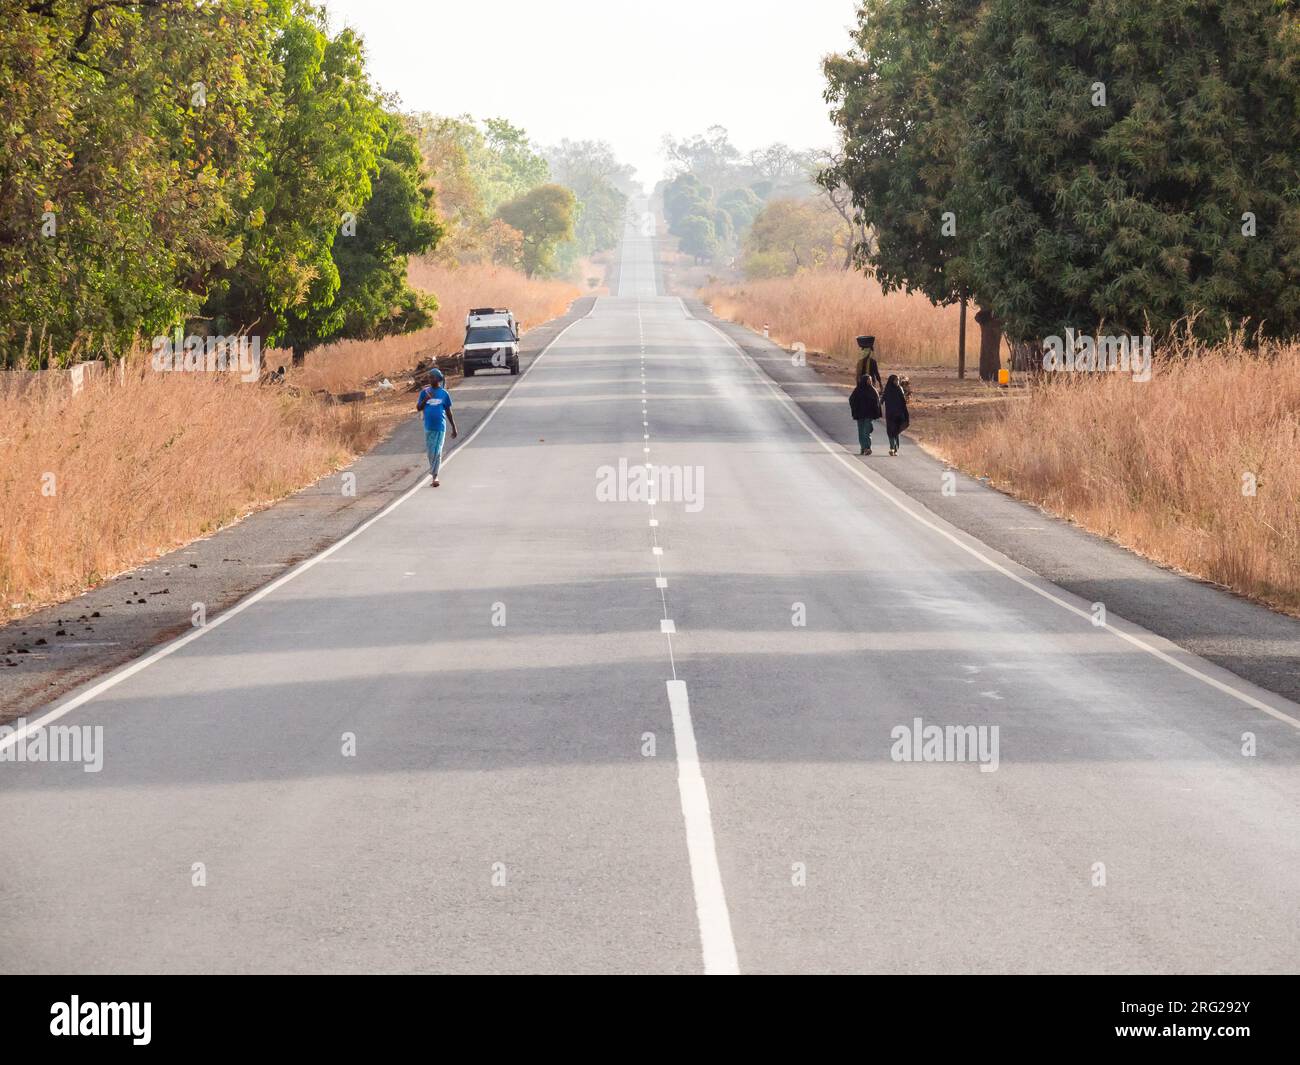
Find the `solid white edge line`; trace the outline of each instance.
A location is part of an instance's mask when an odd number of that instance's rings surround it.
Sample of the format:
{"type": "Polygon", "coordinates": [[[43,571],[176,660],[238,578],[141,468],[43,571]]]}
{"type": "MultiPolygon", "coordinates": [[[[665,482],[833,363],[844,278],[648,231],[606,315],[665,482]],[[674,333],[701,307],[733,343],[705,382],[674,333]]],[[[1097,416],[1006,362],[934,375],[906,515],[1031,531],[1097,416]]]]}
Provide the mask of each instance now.
{"type": "MultiPolygon", "coordinates": [[[[750,370],[771,389],[803,428],[842,465],[861,481],[915,521],[937,533],[991,569],[1007,577],[1023,587],[1092,623],[1092,615],[1006,568],[906,505],[892,493],[883,489],[847,458],[838,446],[828,441],[818,428],[809,424],[798,407],[742,347],[718,327],[704,319],[696,318],[736,350],[750,370]]],[[[1130,644],[1215,689],[1300,730],[1300,720],[1183,662],[1132,634],[1113,626],[1108,620],[1104,625],[1099,625],[1130,644]]],[[[682,309],[690,316],[682,300],[682,309]]]]}
{"type": "Polygon", "coordinates": [[[666,682],[671,713],[678,768],[679,797],[685,823],[689,862],[696,905],[705,975],[739,975],[739,965],[717,855],[707,791],[699,763],[686,683],[680,680],[670,680],[666,682]]]}
{"type": "MultiPolygon", "coordinates": [[[[168,656],[233,618],[345,546],[429,484],[430,478],[426,473],[413,487],[344,537],[240,601],[202,626],[164,645],[113,673],[89,689],[31,721],[0,740],[0,752],[35,730],[61,718],[156,662],[168,656]]],[[[571,328],[592,315],[590,311],[568,324],[548,342],[514,383],[468,435],[442,462],[448,464],[469,445],[513,395],[519,385],[550,350],[571,328]]]]}

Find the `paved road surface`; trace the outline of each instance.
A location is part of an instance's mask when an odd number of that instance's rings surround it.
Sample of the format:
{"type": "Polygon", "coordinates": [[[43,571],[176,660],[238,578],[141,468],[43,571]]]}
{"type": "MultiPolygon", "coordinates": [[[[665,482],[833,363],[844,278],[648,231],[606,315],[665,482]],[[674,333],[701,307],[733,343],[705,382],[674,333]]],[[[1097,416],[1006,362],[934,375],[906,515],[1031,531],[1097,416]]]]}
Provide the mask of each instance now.
{"type": "Polygon", "coordinates": [[[650,238],[630,222],[618,290],[563,334],[447,466],[442,488],[421,487],[330,553],[73,707],[56,724],[103,727],[103,767],[0,762],[0,968],[10,971],[1156,971],[1294,970],[1298,955],[1300,710],[1113,617],[1094,627],[1088,608],[948,527],[869,472],[858,457],[824,446],[743,355],[675,299],[657,296],[650,238]],[[980,733],[985,761],[895,761],[916,717],[921,725],[999,729],[980,733]],[[654,505],[637,500],[645,459],[655,467],[654,505]]]}

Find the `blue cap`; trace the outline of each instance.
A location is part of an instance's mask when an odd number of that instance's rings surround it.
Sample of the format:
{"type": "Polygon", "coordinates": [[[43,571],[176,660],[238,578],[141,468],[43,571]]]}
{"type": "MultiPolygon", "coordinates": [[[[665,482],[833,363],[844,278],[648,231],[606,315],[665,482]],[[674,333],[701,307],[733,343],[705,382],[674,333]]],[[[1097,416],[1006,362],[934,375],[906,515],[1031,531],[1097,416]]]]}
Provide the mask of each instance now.
{"type": "Polygon", "coordinates": [[[442,383],[445,379],[444,374],[437,368],[435,367],[430,370],[430,377],[437,382],[442,383]]]}

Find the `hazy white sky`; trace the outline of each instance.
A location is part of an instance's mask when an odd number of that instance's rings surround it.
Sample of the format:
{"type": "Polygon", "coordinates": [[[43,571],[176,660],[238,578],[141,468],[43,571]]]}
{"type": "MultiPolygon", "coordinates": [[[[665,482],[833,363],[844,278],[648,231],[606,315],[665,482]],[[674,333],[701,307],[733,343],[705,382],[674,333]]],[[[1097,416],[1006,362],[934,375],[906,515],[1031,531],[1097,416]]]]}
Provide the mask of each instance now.
{"type": "Polygon", "coordinates": [[[681,137],[721,123],[742,152],[779,140],[798,148],[829,146],[834,138],[823,99],[822,56],[847,48],[857,0],[660,0],[646,4],[573,0],[325,0],[335,25],[348,24],[364,35],[374,74],[382,88],[399,94],[405,109],[506,118],[525,128],[536,142],[549,145],[563,138],[608,140],[648,188],[663,172],[660,139],[665,132],[681,137]]]}

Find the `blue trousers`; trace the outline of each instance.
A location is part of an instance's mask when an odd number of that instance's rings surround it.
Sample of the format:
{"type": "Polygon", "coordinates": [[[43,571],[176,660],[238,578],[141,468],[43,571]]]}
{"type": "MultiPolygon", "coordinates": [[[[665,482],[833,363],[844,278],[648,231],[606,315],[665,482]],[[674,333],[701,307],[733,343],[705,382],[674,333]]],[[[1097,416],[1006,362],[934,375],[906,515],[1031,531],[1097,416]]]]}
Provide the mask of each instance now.
{"type": "Polygon", "coordinates": [[[434,431],[426,429],[425,433],[427,454],[432,478],[436,480],[438,477],[446,431],[445,427],[434,431]]]}

